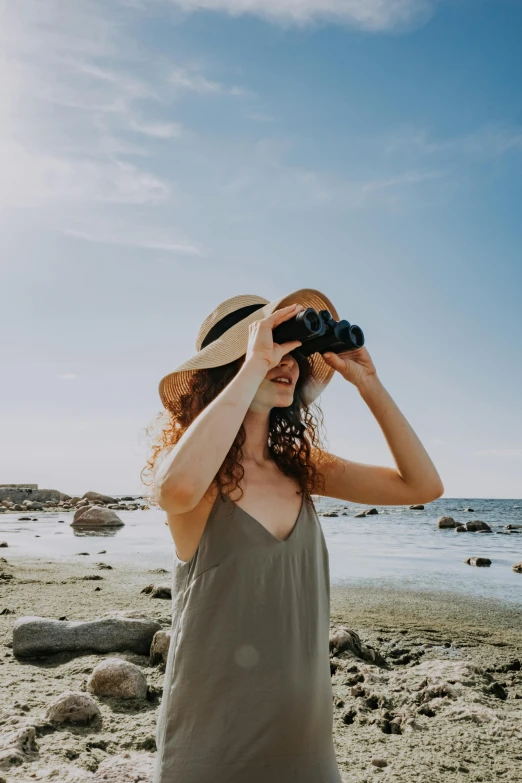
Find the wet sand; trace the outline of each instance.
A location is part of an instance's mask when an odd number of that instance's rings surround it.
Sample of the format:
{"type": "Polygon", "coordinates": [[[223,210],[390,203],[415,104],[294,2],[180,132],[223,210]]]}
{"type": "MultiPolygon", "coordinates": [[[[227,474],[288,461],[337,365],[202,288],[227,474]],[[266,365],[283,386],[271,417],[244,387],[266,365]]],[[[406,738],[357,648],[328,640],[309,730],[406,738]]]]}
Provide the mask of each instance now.
{"type": "MultiPolygon", "coordinates": [[[[380,653],[390,668],[381,668],[343,652],[333,658],[334,740],[343,783],[358,783],[378,779],[406,783],[421,781],[522,781],[522,609],[493,599],[464,598],[444,591],[395,590],[376,581],[367,586],[331,585],[331,631],[343,627],[356,632],[362,642],[380,653]]],[[[37,747],[22,765],[0,770],[0,782],[52,781],[66,783],[150,781],[155,742],[155,728],[163,681],[162,666],[150,666],[148,657],[129,653],[75,655],[66,653],[38,660],[16,660],[12,652],[12,625],[18,617],[31,615],[89,621],[111,610],[136,610],[170,628],[170,602],[140,592],[149,583],[170,583],[170,573],[114,563],[112,569],[98,569],[96,562],[111,562],[102,555],[75,558],[75,562],[56,563],[39,560],[9,562],[8,547],[1,552],[6,562],[0,562],[0,750],[4,736],[24,726],[35,726],[37,747]],[[69,725],[53,728],[44,720],[46,705],[65,690],[85,690],[87,678],[95,665],[106,657],[119,657],[142,666],[150,688],[148,699],[123,699],[96,697],[102,715],[87,726],[69,725]],[[94,574],[103,577],[95,581],[83,579],[94,574]]]]}

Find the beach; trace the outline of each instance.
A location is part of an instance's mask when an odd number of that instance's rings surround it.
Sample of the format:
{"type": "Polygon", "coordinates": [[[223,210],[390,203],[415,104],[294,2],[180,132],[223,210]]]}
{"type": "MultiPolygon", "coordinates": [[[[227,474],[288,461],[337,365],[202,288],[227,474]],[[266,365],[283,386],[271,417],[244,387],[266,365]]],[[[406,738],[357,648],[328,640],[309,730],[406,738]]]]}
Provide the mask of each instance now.
{"type": "MultiPolygon", "coordinates": [[[[331,585],[331,634],[342,628],[355,632],[363,645],[383,657],[389,669],[361,659],[348,652],[331,653],[335,750],[344,783],[362,783],[376,778],[393,781],[518,781],[522,779],[522,609],[494,598],[463,596],[446,590],[392,589],[375,581],[373,585],[331,585]]],[[[0,655],[0,734],[4,736],[33,725],[36,743],[21,764],[0,770],[0,781],[23,783],[36,780],[66,783],[150,781],[155,745],[155,728],[163,681],[163,665],[150,665],[150,656],[127,652],[96,654],[61,653],[36,660],[18,660],[12,653],[12,627],[17,618],[30,615],[66,620],[91,620],[111,611],[138,612],[168,629],[172,602],[141,591],[150,584],[171,583],[168,569],[146,567],[137,559],[133,564],[113,562],[106,553],[58,560],[35,557],[9,560],[9,547],[1,550],[0,655]],[[148,684],[147,698],[96,697],[101,714],[87,725],[50,725],[44,717],[48,703],[65,691],[84,691],[93,668],[108,656],[130,661],[142,669],[148,684]]]]}

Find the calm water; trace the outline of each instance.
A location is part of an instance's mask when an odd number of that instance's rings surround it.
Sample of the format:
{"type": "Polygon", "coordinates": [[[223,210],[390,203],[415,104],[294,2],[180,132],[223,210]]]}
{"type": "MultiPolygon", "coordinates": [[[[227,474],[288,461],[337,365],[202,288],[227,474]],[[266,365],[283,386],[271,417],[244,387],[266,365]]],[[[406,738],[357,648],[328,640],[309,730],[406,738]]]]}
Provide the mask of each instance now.
{"type": "MultiPolygon", "coordinates": [[[[424,511],[414,511],[404,507],[379,507],[379,514],[357,519],[353,515],[366,507],[323,498],[315,501],[329,551],[331,582],[382,584],[400,587],[437,589],[502,599],[522,606],[522,575],[512,571],[512,564],[522,561],[522,534],[505,535],[476,533],[460,533],[436,528],[436,520],[443,515],[453,516],[457,522],[479,519],[487,522],[495,532],[510,523],[522,524],[522,499],[502,499],[444,498],[427,505],[424,511]],[[487,568],[468,566],[463,561],[470,556],[489,557],[493,564],[487,568]],[[320,516],[326,510],[339,510],[347,515],[331,518],[320,516]],[[471,513],[462,510],[468,506],[475,510],[471,513]]],[[[6,514],[0,515],[0,540],[8,541],[8,548],[0,549],[0,554],[12,561],[37,556],[50,560],[75,559],[85,564],[88,559],[78,552],[90,552],[92,562],[120,563],[137,560],[146,567],[172,567],[173,544],[161,510],[119,512],[125,527],[96,534],[81,532],[70,527],[74,512],[47,513],[37,512],[6,514]],[[30,516],[38,521],[19,522],[19,516],[30,516]],[[97,553],[104,548],[108,552],[98,557],[97,553]]]]}

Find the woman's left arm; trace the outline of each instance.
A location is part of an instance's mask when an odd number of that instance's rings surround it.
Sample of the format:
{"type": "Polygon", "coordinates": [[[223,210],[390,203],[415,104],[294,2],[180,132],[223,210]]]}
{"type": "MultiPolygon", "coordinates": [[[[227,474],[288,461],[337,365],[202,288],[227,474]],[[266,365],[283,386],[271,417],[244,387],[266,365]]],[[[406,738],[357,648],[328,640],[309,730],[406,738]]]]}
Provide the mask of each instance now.
{"type": "Polygon", "coordinates": [[[344,500],[365,504],[402,505],[431,502],[443,494],[444,488],[438,472],[415,432],[379,379],[367,349],[363,347],[357,350],[338,354],[323,354],[324,360],[355,386],[375,417],[385,437],[396,464],[397,470],[384,466],[370,465],[346,460],[321,450],[314,450],[314,460],[325,479],[325,486],[320,494],[344,500]]]}

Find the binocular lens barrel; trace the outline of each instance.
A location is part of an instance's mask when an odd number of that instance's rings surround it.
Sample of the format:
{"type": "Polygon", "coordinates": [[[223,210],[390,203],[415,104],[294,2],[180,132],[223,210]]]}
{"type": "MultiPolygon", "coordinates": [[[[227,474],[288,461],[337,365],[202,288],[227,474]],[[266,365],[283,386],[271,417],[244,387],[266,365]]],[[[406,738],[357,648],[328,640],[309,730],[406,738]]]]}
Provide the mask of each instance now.
{"type": "Polygon", "coordinates": [[[328,350],[338,353],[344,351],[356,350],[364,345],[364,336],[360,327],[349,323],[347,320],[335,321],[327,310],[317,311],[313,308],[309,307],[290,319],[278,325],[273,331],[273,341],[280,344],[298,339],[303,344],[294,350],[304,356],[308,356],[316,352],[323,353],[328,350]]]}
{"type": "Polygon", "coordinates": [[[362,330],[359,326],[353,325],[350,328],[351,338],[352,342],[359,348],[364,346],[364,336],[362,330]]]}

